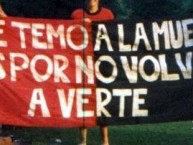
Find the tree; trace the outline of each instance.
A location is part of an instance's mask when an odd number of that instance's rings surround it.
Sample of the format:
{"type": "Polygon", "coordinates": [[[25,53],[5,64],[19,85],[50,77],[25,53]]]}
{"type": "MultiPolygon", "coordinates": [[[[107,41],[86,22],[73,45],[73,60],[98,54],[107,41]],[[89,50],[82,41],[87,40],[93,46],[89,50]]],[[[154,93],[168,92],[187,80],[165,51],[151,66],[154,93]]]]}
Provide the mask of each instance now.
{"type": "Polygon", "coordinates": [[[193,10],[192,5],[193,7],[193,1],[191,0],[184,0],[182,4],[181,11],[180,9],[181,14],[186,15],[192,15],[193,14],[193,10]]]}
{"type": "MultiPolygon", "coordinates": [[[[101,0],[103,6],[107,7],[113,11],[116,17],[116,19],[130,19],[131,17],[147,19],[158,18],[158,19],[163,17],[184,15],[191,14],[193,13],[193,9],[192,8],[193,4],[193,0],[137,0],[115,0],[111,1],[107,0],[101,0]]],[[[85,7],[85,0],[73,0],[69,1],[65,0],[0,0],[0,1],[4,1],[4,5],[3,6],[7,14],[11,16],[33,17],[50,18],[57,18],[68,19],[70,16],[73,10],[81,7],[85,7]]]]}
{"type": "Polygon", "coordinates": [[[132,0],[117,0],[111,1],[107,0],[103,0],[102,3],[103,5],[111,9],[114,13],[116,17],[116,19],[126,19],[130,18],[131,14],[132,14],[132,10],[130,5],[130,1],[132,0]]]}
{"type": "Polygon", "coordinates": [[[133,7],[134,15],[138,17],[141,17],[146,19],[150,19],[155,18],[157,19],[165,17],[179,15],[178,13],[177,15],[177,11],[180,7],[182,2],[178,0],[143,0],[145,1],[139,0],[133,0],[133,7]]]}

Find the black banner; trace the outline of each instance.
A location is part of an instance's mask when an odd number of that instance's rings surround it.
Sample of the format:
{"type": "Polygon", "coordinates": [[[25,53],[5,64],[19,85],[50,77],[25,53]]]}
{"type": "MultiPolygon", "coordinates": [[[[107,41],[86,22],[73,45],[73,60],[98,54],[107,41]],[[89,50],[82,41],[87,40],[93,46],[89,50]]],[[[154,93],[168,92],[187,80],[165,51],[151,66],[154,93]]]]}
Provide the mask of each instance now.
{"type": "Polygon", "coordinates": [[[95,59],[95,68],[97,83],[97,110],[98,124],[128,124],[163,122],[185,120],[193,119],[193,83],[192,79],[193,41],[193,18],[186,18],[184,19],[168,19],[147,21],[143,20],[139,21],[132,20],[130,21],[126,20],[94,23],[92,27],[93,29],[93,35],[95,59]]]}

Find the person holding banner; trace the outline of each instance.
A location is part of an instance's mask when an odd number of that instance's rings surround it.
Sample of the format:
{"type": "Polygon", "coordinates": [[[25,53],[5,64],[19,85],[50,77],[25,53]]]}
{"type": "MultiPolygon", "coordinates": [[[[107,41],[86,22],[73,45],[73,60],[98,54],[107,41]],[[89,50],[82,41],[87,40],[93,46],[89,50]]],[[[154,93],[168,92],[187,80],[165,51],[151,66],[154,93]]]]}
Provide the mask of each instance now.
{"type": "MultiPolygon", "coordinates": [[[[72,19],[84,19],[85,21],[86,22],[91,23],[93,21],[101,21],[110,20],[114,19],[114,15],[111,10],[108,9],[100,6],[100,0],[86,0],[86,8],[84,9],[81,8],[74,11],[73,12],[71,16],[72,19]]],[[[107,126],[106,125],[102,125],[101,127],[100,125],[100,130],[102,138],[102,145],[109,145],[108,130],[107,126]]],[[[87,143],[87,129],[86,127],[82,127],[81,129],[80,127],[80,144],[78,145],[86,145],[87,143]]]]}
{"type": "Polygon", "coordinates": [[[111,10],[108,9],[103,7],[100,7],[100,0],[86,0],[86,7],[85,9],[81,9],[81,8],[74,11],[73,12],[71,16],[72,19],[84,19],[86,22],[97,21],[111,20],[114,19],[114,15],[111,10]]]}

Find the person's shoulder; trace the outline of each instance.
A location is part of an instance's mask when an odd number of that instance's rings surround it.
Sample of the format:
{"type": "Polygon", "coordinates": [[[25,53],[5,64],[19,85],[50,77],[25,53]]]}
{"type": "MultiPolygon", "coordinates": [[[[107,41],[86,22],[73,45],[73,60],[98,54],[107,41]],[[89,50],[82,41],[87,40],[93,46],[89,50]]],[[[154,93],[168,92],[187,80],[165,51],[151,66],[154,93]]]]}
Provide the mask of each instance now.
{"type": "Polygon", "coordinates": [[[114,14],[110,9],[103,7],[101,7],[101,12],[102,12],[110,16],[112,20],[113,19],[115,18],[114,14]]]}
{"type": "Polygon", "coordinates": [[[105,7],[101,7],[101,10],[110,11],[112,11],[110,9],[105,7]]]}
{"type": "Polygon", "coordinates": [[[78,18],[80,14],[81,16],[84,10],[81,8],[78,9],[74,10],[71,15],[72,20],[73,19],[77,19],[77,16],[78,18]]]}
{"type": "Polygon", "coordinates": [[[75,10],[71,13],[73,14],[82,13],[84,10],[81,8],[75,10]]]}
{"type": "Polygon", "coordinates": [[[101,10],[104,11],[111,13],[113,12],[109,9],[105,7],[101,7],[101,10]]]}

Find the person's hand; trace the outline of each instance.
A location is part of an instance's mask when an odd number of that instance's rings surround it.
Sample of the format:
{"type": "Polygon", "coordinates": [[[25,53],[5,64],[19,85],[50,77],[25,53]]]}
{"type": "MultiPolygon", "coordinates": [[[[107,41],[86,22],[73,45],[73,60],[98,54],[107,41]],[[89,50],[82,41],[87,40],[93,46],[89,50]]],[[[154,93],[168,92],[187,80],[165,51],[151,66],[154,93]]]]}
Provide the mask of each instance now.
{"type": "Polygon", "coordinates": [[[91,19],[87,18],[84,18],[83,20],[88,23],[91,23],[92,22],[91,19]]]}

